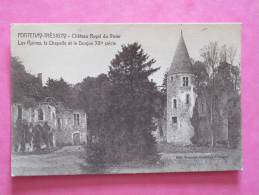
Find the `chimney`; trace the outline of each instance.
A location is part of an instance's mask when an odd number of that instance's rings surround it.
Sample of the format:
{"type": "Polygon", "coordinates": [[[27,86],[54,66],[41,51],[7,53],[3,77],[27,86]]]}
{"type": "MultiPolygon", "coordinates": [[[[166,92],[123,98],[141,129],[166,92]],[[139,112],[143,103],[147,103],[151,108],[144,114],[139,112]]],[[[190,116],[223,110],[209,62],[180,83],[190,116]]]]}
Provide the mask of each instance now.
{"type": "Polygon", "coordinates": [[[42,73],[38,73],[37,76],[37,77],[40,82],[41,86],[42,86],[42,73]]]}

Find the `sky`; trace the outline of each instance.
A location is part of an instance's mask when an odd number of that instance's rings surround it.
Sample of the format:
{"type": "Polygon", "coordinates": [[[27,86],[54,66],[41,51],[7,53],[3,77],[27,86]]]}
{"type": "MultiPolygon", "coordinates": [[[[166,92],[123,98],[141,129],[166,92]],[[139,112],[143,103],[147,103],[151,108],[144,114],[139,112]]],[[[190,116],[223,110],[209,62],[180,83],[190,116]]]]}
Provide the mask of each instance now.
{"type": "MultiPolygon", "coordinates": [[[[170,67],[180,35],[182,29],[184,38],[190,57],[196,60],[201,60],[200,53],[201,48],[212,41],[216,41],[221,45],[225,44],[237,48],[237,54],[235,63],[240,63],[241,39],[241,24],[145,24],[18,24],[12,26],[11,33],[11,50],[12,56],[19,57],[25,66],[26,70],[32,74],[36,75],[42,72],[44,84],[48,78],[58,79],[61,77],[72,85],[82,81],[86,76],[96,76],[102,73],[107,73],[111,61],[121,48],[121,45],[136,42],[140,43],[145,52],[152,58],[156,60],[154,67],[161,67],[158,71],[151,76],[151,79],[161,86],[164,74],[170,67]],[[51,33],[65,33],[71,36],[64,41],[82,41],[87,42],[103,41],[102,45],[94,46],[77,45],[67,46],[60,45],[56,46],[50,45],[46,46],[32,45],[21,45],[21,42],[27,42],[29,38],[18,37],[18,33],[51,33]],[[103,38],[99,39],[91,38],[72,38],[72,34],[91,35],[105,34],[109,36],[111,34],[120,36],[120,38],[103,38]],[[115,45],[104,46],[104,42],[115,42],[115,45]]],[[[56,41],[60,42],[65,39],[60,38],[45,38],[41,39],[35,38],[30,38],[31,42],[46,41],[56,41]]]]}

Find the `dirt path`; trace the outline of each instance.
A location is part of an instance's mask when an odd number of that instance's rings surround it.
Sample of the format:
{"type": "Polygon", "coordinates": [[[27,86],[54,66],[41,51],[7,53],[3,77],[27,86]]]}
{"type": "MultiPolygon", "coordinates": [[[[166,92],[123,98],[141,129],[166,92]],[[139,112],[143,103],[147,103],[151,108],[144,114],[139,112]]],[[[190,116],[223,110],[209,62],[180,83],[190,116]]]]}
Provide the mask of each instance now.
{"type": "Polygon", "coordinates": [[[53,175],[57,175],[66,173],[67,175],[74,174],[79,174],[82,172],[80,166],[84,161],[83,157],[84,153],[84,149],[80,146],[66,146],[61,149],[48,154],[34,155],[12,155],[12,175],[49,175],[49,174],[53,175]]]}
{"type": "Polygon", "coordinates": [[[240,166],[238,161],[240,153],[234,151],[203,153],[198,152],[194,153],[187,152],[185,153],[179,153],[160,152],[161,162],[154,166],[145,165],[138,163],[133,164],[129,163],[117,165],[112,164],[104,169],[89,166],[83,158],[84,156],[84,149],[80,146],[66,146],[61,149],[48,154],[34,155],[13,155],[12,162],[12,174],[15,175],[70,175],[80,174],[101,173],[128,173],[143,172],[141,173],[150,172],[165,172],[194,171],[200,170],[201,171],[212,170],[235,169],[239,169],[240,166]]]}

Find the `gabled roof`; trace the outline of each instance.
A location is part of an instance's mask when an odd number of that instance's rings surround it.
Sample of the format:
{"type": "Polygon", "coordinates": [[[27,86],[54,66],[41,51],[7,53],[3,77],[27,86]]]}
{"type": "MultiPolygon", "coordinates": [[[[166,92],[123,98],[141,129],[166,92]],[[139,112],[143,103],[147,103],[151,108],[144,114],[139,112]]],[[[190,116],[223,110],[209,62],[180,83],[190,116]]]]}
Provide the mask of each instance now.
{"type": "Polygon", "coordinates": [[[174,57],[169,70],[169,74],[186,73],[192,73],[192,66],[191,62],[186,46],[182,33],[181,31],[181,34],[177,47],[175,51],[174,57]]]}

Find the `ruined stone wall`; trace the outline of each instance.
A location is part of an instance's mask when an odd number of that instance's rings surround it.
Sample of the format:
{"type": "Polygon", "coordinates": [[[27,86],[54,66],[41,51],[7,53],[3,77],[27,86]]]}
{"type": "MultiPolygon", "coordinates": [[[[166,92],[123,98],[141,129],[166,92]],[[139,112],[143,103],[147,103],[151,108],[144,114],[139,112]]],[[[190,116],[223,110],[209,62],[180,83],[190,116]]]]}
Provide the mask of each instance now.
{"type": "Polygon", "coordinates": [[[34,120],[33,117],[33,111],[35,111],[31,108],[26,108],[21,104],[20,104],[16,103],[18,104],[13,104],[12,107],[12,123],[14,127],[15,125],[15,124],[18,118],[18,108],[20,107],[22,110],[22,114],[21,119],[23,119],[29,122],[32,122],[34,120]]]}
{"type": "Polygon", "coordinates": [[[55,107],[47,103],[43,102],[34,107],[26,108],[21,104],[12,104],[12,114],[13,128],[17,127],[16,126],[16,122],[18,118],[18,106],[21,110],[21,119],[24,120],[33,125],[39,124],[43,126],[46,121],[50,127],[53,134],[54,140],[54,146],[57,143],[61,145],[68,144],[73,144],[73,133],[80,133],[80,143],[86,143],[87,139],[87,116],[85,112],[81,110],[77,110],[63,109],[65,108],[59,110],[55,107]],[[79,125],[75,123],[74,118],[74,114],[79,114],[79,125]],[[42,111],[42,115],[38,114],[42,111]]]}
{"type": "Polygon", "coordinates": [[[56,111],[55,107],[44,103],[43,103],[33,107],[26,108],[21,104],[13,104],[12,107],[13,124],[15,124],[18,118],[18,113],[19,107],[20,107],[22,115],[21,114],[21,119],[33,124],[39,123],[43,124],[44,122],[48,122],[49,125],[54,129],[56,129],[56,111]],[[41,108],[43,115],[43,119],[42,121],[39,117],[39,111],[41,108]]]}
{"type": "Polygon", "coordinates": [[[74,144],[73,139],[73,134],[75,133],[79,133],[80,135],[80,142],[82,143],[86,143],[87,139],[86,140],[87,132],[87,120],[86,113],[80,110],[71,110],[67,109],[59,112],[57,119],[58,131],[57,129],[58,136],[58,140],[57,140],[59,144],[67,144],[71,145],[74,144]],[[75,123],[74,118],[74,114],[79,114],[79,125],[75,123]]]}
{"type": "Polygon", "coordinates": [[[35,108],[34,113],[35,111],[35,120],[36,122],[40,122],[45,123],[43,122],[48,122],[48,125],[53,129],[51,130],[56,130],[57,126],[56,128],[56,108],[54,106],[50,105],[47,103],[41,103],[35,108]],[[43,119],[42,121],[39,117],[40,108],[43,112],[43,119]]]}
{"type": "Polygon", "coordinates": [[[31,128],[39,124],[42,126],[47,122],[50,127],[52,135],[53,135],[53,142],[54,148],[56,145],[56,109],[54,106],[50,105],[47,103],[40,103],[36,106],[30,107],[26,107],[22,104],[17,103],[12,105],[12,128],[16,128],[16,123],[19,116],[21,120],[25,120],[31,128]],[[39,115],[40,111],[42,113],[40,117],[39,115]],[[19,109],[20,111],[20,117],[19,114],[19,109]]]}

